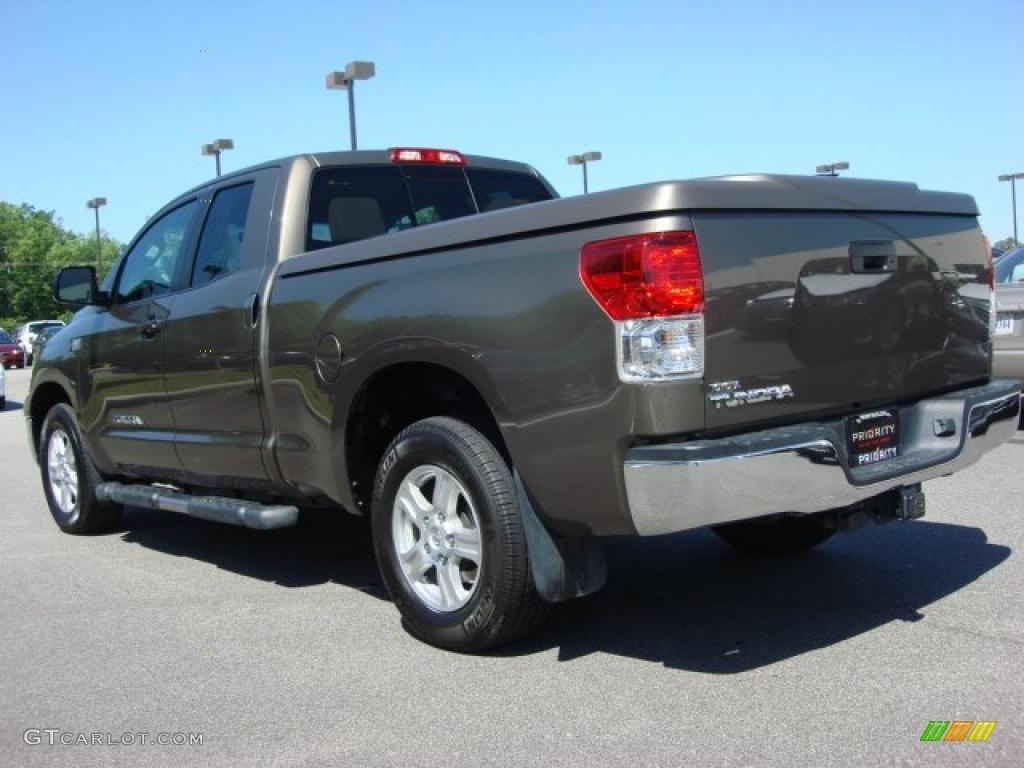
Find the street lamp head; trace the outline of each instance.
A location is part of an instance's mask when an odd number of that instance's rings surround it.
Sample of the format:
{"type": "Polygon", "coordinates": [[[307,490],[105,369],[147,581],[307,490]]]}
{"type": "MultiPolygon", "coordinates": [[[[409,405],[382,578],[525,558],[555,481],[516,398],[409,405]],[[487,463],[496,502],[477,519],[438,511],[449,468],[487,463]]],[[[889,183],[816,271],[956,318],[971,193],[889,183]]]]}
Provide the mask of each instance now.
{"type": "Polygon", "coordinates": [[[234,148],[234,144],[232,139],[218,139],[213,142],[214,148],[219,151],[230,150],[234,148]]]}
{"type": "Polygon", "coordinates": [[[998,176],[998,180],[1002,182],[1005,181],[1024,180],[1024,172],[1018,172],[1020,173],[1004,174],[998,176]]]}
{"type": "Polygon", "coordinates": [[[204,156],[210,156],[217,155],[219,152],[218,148],[212,143],[202,145],[200,153],[204,156]]]}
{"type": "Polygon", "coordinates": [[[88,209],[97,209],[102,206],[107,204],[107,199],[104,197],[99,197],[88,200],[86,204],[88,209]]]}
{"type": "Polygon", "coordinates": [[[375,76],[375,63],[366,61],[352,61],[347,64],[344,75],[349,80],[366,80],[375,76]]]}
{"type": "Polygon", "coordinates": [[[326,87],[330,89],[345,90],[354,80],[366,80],[372,78],[375,74],[375,66],[374,62],[354,61],[346,65],[345,71],[336,71],[328,73],[326,77],[326,87]]]}
{"type": "Polygon", "coordinates": [[[602,153],[599,151],[588,151],[583,154],[582,157],[583,160],[588,162],[600,160],[602,159],[602,153]]]}
{"type": "Polygon", "coordinates": [[[843,161],[835,163],[816,166],[816,174],[821,175],[836,175],[836,171],[847,170],[850,168],[849,162],[843,161]]]}
{"type": "Polygon", "coordinates": [[[349,84],[349,80],[344,72],[335,71],[327,74],[326,79],[326,85],[327,89],[332,89],[343,90],[347,88],[349,84]]]}
{"type": "Polygon", "coordinates": [[[583,155],[570,155],[567,159],[568,164],[573,165],[582,165],[585,161],[583,155]]]}

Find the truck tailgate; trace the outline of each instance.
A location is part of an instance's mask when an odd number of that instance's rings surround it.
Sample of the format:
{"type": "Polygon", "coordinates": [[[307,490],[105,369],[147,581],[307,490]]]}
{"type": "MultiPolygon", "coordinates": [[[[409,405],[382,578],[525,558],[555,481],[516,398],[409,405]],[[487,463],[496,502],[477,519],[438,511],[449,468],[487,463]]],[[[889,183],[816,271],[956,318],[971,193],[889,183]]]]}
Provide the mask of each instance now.
{"type": "Polygon", "coordinates": [[[989,289],[983,238],[973,215],[898,211],[853,211],[695,211],[692,217],[704,264],[706,293],[706,426],[712,430],[871,409],[985,380],[989,375],[991,348],[989,336],[989,289]]]}

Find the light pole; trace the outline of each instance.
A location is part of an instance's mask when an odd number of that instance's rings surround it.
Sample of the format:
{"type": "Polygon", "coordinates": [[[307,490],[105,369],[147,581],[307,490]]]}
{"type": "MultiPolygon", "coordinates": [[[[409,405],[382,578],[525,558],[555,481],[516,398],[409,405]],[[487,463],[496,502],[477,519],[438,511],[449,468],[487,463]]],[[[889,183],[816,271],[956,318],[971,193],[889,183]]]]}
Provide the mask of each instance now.
{"type": "Polygon", "coordinates": [[[95,225],[97,248],[97,254],[96,267],[97,275],[99,275],[101,270],[102,248],[99,219],[99,208],[107,203],[106,197],[97,197],[86,201],[87,208],[93,209],[95,213],[95,225]]]}
{"type": "Polygon", "coordinates": [[[588,184],[587,163],[602,159],[602,153],[598,151],[589,151],[579,155],[572,155],[567,158],[568,165],[581,165],[583,173],[584,194],[588,194],[588,184]]]}
{"type": "Polygon", "coordinates": [[[838,171],[848,170],[850,166],[849,162],[844,161],[830,164],[825,164],[816,166],[816,175],[822,176],[826,175],[835,177],[839,175],[838,171]]]}
{"type": "Polygon", "coordinates": [[[348,100],[350,136],[350,147],[353,151],[357,149],[357,141],[354,88],[355,80],[368,80],[375,75],[375,62],[361,61],[351,61],[346,66],[345,71],[336,71],[328,73],[326,77],[326,88],[336,90],[348,90],[348,100]]]}
{"type": "Polygon", "coordinates": [[[222,151],[234,149],[233,139],[218,139],[211,143],[202,145],[200,153],[204,156],[214,156],[216,161],[216,174],[218,178],[221,174],[220,155],[222,151]]]}
{"type": "Polygon", "coordinates": [[[1024,179],[1024,172],[1000,175],[997,178],[1001,182],[1009,181],[1011,186],[1011,198],[1013,226],[1013,236],[1015,245],[1019,245],[1017,224],[1015,188],[1015,180],[1020,179],[1024,179]]]}

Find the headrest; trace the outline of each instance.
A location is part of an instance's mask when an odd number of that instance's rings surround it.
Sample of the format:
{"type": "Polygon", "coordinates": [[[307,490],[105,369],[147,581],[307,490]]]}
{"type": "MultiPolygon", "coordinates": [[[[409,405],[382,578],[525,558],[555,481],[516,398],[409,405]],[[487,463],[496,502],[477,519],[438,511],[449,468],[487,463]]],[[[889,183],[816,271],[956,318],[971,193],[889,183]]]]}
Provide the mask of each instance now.
{"type": "Polygon", "coordinates": [[[336,197],[330,201],[328,209],[328,220],[332,242],[351,242],[383,234],[385,230],[383,217],[377,200],[369,197],[336,197]]]}

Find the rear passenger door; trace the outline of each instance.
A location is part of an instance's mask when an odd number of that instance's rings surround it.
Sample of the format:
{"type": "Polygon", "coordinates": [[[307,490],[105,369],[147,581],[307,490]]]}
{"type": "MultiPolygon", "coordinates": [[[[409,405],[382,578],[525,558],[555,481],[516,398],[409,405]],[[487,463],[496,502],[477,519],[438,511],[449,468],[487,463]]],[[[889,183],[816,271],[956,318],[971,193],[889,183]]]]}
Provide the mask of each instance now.
{"type": "Polygon", "coordinates": [[[261,310],[259,293],[268,264],[268,239],[270,215],[278,177],[277,169],[267,169],[212,186],[200,196],[205,209],[193,258],[185,264],[180,277],[183,289],[176,295],[172,314],[168,320],[165,344],[165,379],[176,429],[176,451],[186,473],[209,478],[212,486],[220,476],[262,480],[268,477],[260,455],[264,432],[257,366],[257,329],[261,310]]]}

